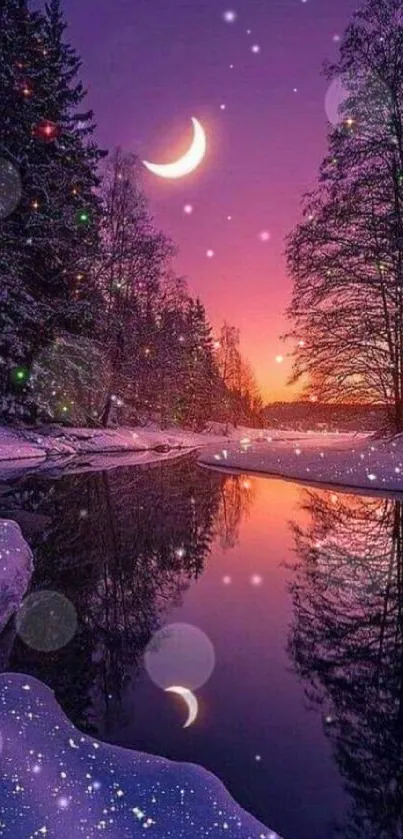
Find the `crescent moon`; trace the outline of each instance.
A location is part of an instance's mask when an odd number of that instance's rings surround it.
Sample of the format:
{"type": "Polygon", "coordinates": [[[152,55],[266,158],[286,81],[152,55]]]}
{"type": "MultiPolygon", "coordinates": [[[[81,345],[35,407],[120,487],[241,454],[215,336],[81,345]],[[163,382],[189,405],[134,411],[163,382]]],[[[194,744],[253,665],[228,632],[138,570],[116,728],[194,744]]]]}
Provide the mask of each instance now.
{"type": "Polygon", "coordinates": [[[197,168],[203,159],[205,154],[207,145],[205,132],[201,124],[196,118],[192,117],[193,129],[193,139],[190,147],[186,153],[178,160],[169,164],[157,164],[143,161],[144,166],[151,172],[160,177],[168,179],[175,179],[183,177],[189,174],[197,168]]]}
{"type": "Polygon", "coordinates": [[[183,726],[183,728],[189,727],[192,723],[196,720],[198,712],[198,702],[195,695],[191,690],[184,687],[178,686],[173,686],[165,689],[165,692],[168,692],[176,694],[182,697],[185,701],[187,705],[188,709],[188,717],[186,721],[183,726]]]}

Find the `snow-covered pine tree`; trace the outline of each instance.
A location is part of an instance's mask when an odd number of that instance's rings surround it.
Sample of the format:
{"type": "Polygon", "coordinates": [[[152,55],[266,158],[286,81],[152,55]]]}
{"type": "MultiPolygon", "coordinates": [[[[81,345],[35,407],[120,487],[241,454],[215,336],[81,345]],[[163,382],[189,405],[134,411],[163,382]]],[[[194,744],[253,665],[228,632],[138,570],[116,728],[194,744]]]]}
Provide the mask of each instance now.
{"type": "Polygon", "coordinates": [[[7,312],[9,340],[2,347],[2,373],[3,420],[15,416],[33,416],[27,395],[29,381],[20,379],[21,391],[15,381],[15,367],[28,371],[28,379],[34,361],[41,349],[48,346],[60,331],[90,334],[91,330],[93,291],[89,277],[89,269],[97,247],[97,233],[100,205],[97,195],[97,163],[103,154],[89,138],[94,129],[91,112],[81,113],[79,108],[86,93],[77,78],[80,62],[74,51],[63,39],[65,26],[57,0],[51,0],[44,14],[31,11],[26,0],[3,0],[0,11],[0,97],[4,111],[0,126],[0,157],[13,166],[21,179],[22,197],[16,209],[0,221],[0,279],[2,295],[11,299],[7,312]],[[21,325],[27,318],[31,328],[21,335],[21,325]],[[14,329],[16,340],[11,340],[14,329]],[[18,348],[13,357],[13,346],[18,348]]]}
{"type": "Polygon", "coordinates": [[[24,285],[21,268],[21,256],[27,235],[24,230],[21,196],[21,184],[27,157],[27,146],[30,141],[30,123],[28,108],[31,86],[24,77],[26,70],[25,60],[29,60],[31,80],[37,76],[36,55],[27,48],[39,37],[40,21],[38,14],[29,15],[24,0],[4,0],[0,7],[0,98],[2,109],[2,119],[0,123],[0,163],[2,172],[0,216],[0,419],[23,418],[26,404],[29,411],[33,405],[27,405],[27,381],[37,334],[42,314],[40,306],[24,285]],[[10,177],[3,177],[7,171],[10,177]]]}
{"type": "Polygon", "coordinates": [[[218,391],[219,381],[218,365],[215,360],[211,327],[207,320],[205,309],[199,298],[189,300],[185,316],[185,332],[183,350],[185,355],[184,368],[183,412],[185,421],[195,429],[202,429],[207,421],[213,417],[214,409],[218,391]]]}

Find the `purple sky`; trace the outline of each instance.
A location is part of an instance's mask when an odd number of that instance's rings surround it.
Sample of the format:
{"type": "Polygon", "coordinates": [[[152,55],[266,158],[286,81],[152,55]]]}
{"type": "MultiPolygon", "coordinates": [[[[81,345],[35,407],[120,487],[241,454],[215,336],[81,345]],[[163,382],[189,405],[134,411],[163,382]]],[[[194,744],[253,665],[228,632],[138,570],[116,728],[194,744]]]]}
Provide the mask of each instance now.
{"type": "Polygon", "coordinates": [[[192,134],[190,117],[198,117],[207,132],[208,152],[198,171],[178,181],[165,181],[144,170],[144,186],[158,225],[175,240],[180,252],[175,269],[188,277],[191,292],[201,296],[215,330],[225,318],[241,328],[242,350],[251,361],[266,398],[291,398],[292,392],[285,387],[289,362],[276,363],[276,356],[284,351],[279,336],[286,326],[283,315],[292,290],[283,259],[284,237],[297,221],[302,193],[313,186],[325,148],[327,124],[324,102],[328,84],[321,74],[322,60],[337,58],[337,35],[341,35],[358,3],[354,0],[236,0],[227,3],[208,0],[64,0],[72,41],[83,57],[83,76],[89,87],[89,104],[95,109],[99,142],[110,148],[118,144],[148,160],[165,163],[177,158],[189,145],[192,134]],[[225,10],[234,10],[238,16],[233,24],[222,20],[225,10]],[[258,234],[269,230],[271,240],[262,243],[258,234]],[[182,212],[185,203],[194,206],[191,216],[182,212]],[[205,256],[208,249],[215,251],[213,259],[205,256]],[[252,45],[260,46],[260,52],[252,52],[252,45]]]}

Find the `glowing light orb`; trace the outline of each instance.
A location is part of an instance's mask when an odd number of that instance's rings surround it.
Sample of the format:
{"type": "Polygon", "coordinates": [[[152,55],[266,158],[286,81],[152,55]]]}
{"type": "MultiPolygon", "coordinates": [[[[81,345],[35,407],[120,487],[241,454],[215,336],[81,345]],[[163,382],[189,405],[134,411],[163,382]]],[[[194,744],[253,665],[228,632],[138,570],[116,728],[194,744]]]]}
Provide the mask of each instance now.
{"type": "Polygon", "coordinates": [[[15,166],[9,161],[4,158],[0,158],[0,220],[7,218],[16,208],[21,200],[22,192],[22,187],[20,175],[15,166]]]}
{"type": "Polygon", "coordinates": [[[149,676],[155,684],[165,689],[173,685],[179,685],[192,690],[199,687],[207,682],[213,672],[215,664],[215,653],[211,641],[203,631],[193,625],[182,623],[174,623],[165,626],[154,634],[146,649],[144,659],[146,669],[149,676]]]}
{"type": "Polygon", "coordinates": [[[260,53],[261,49],[261,48],[258,44],[254,44],[251,48],[252,53],[256,54],[260,53]]]}
{"type": "Polygon", "coordinates": [[[254,574],[250,577],[250,581],[251,585],[256,587],[261,586],[263,581],[263,577],[258,574],[254,574]]]}
{"type": "Polygon", "coordinates": [[[224,12],[222,16],[225,23],[234,23],[237,19],[237,12],[234,10],[230,9],[225,11],[224,12]]]}
{"type": "Polygon", "coordinates": [[[86,226],[90,224],[91,218],[89,211],[86,209],[82,209],[77,212],[76,217],[77,223],[81,225],[82,226],[86,226]]]}
{"type": "Polygon", "coordinates": [[[193,212],[194,207],[190,204],[185,204],[183,210],[186,215],[191,215],[193,212]]]}
{"type": "Polygon", "coordinates": [[[28,368],[22,367],[17,367],[10,371],[10,377],[13,383],[17,385],[24,385],[28,381],[30,374],[28,368]]]}
{"type": "Polygon", "coordinates": [[[270,232],[267,230],[263,230],[259,233],[259,237],[260,241],[264,242],[268,242],[270,240],[271,236],[270,232]]]}
{"type": "Polygon", "coordinates": [[[55,123],[48,120],[42,120],[34,126],[32,130],[33,135],[38,138],[44,141],[48,142],[52,141],[56,139],[60,136],[61,132],[60,126],[55,123]]]}
{"type": "Polygon", "coordinates": [[[40,590],[29,595],[24,599],[16,617],[16,624],[17,632],[26,645],[36,650],[48,652],[60,649],[68,644],[75,634],[77,627],[77,616],[73,604],[63,595],[55,591],[47,590],[40,590]]]}
{"type": "Polygon", "coordinates": [[[283,362],[284,361],[284,357],[281,355],[277,355],[276,358],[276,362],[279,364],[283,362]]]}
{"type": "Polygon", "coordinates": [[[213,250],[209,249],[208,251],[207,249],[206,256],[209,258],[213,258],[214,256],[215,255],[213,250]]]}

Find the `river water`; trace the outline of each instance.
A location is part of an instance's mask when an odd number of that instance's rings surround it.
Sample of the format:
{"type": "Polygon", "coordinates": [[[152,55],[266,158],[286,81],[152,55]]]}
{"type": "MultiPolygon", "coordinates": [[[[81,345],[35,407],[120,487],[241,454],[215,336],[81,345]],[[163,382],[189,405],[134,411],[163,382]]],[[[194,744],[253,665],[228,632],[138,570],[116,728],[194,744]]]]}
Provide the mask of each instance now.
{"type": "Polygon", "coordinates": [[[44,589],[61,593],[74,607],[78,622],[72,640],[53,651],[37,650],[38,644],[24,642],[11,624],[0,640],[1,669],[32,674],[53,688],[64,711],[81,730],[94,732],[104,741],[203,765],[219,777],[242,806],[287,839],[351,839],[395,839],[402,836],[403,810],[403,505],[399,499],[354,495],[246,475],[230,475],[199,468],[192,457],[164,463],[52,479],[30,477],[1,487],[0,516],[17,519],[36,556],[31,592],[44,589]],[[144,652],[162,626],[179,623],[191,638],[195,627],[209,645],[212,673],[194,691],[200,709],[194,724],[183,729],[187,714],[184,699],[162,690],[145,666],[144,652]]]}

